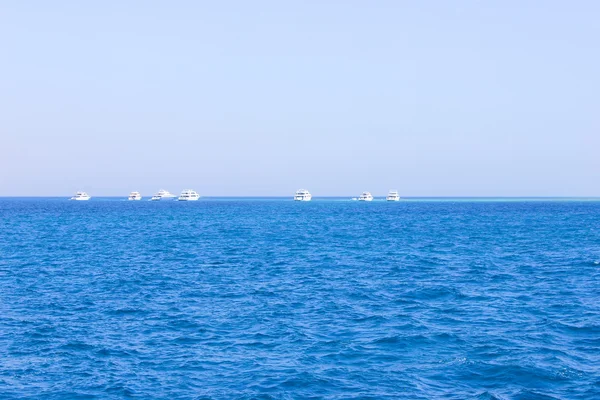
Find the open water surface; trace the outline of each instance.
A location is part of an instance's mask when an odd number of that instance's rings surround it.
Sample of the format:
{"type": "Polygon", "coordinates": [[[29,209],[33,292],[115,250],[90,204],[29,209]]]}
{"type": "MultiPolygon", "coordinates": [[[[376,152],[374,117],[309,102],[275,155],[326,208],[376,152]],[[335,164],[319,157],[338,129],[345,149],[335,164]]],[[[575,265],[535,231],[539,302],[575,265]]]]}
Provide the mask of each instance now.
{"type": "Polygon", "coordinates": [[[287,200],[211,199],[193,203],[101,200],[70,202],[63,199],[0,199],[0,398],[13,398],[328,399],[600,399],[600,201],[415,201],[363,203],[317,199],[307,204],[287,200]]]}

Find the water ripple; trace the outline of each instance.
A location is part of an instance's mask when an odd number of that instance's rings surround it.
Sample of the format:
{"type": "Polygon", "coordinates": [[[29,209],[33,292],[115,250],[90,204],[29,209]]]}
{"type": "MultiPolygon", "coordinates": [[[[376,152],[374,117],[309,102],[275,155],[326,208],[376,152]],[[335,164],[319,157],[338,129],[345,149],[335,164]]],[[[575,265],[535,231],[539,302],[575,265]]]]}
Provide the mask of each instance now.
{"type": "Polygon", "coordinates": [[[65,398],[326,399],[600,399],[600,218],[599,202],[413,202],[361,204],[327,200],[298,205],[289,201],[225,200],[203,201],[193,204],[110,201],[70,202],[48,199],[0,199],[0,398],[65,398]]]}

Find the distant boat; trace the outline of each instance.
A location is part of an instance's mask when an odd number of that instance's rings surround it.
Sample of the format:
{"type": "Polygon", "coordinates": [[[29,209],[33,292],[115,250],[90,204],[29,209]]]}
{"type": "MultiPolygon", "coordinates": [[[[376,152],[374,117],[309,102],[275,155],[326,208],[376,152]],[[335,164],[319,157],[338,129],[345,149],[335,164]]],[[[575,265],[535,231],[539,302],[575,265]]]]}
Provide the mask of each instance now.
{"type": "Polygon", "coordinates": [[[71,197],[70,200],[82,201],[86,201],[90,199],[91,198],[87,193],[82,191],[77,191],[79,192],[76,192],[75,196],[71,197]]]}
{"type": "Polygon", "coordinates": [[[304,189],[298,189],[300,190],[296,191],[294,198],[295,201],[311,201],[312,197],[308,190],[304,189]]]}
{"type": "Polygon", "coordinates": [[[180,201],[197,201],[200,197],[200,195],[196,192],[195,191],[190,189],[185,189],[187,190],[182,191],[178,199],[180,201]]]}
{"type": "Polygon", "coordinates": [[[394,190],[390,190],[386,198],[387,201],[399,201],[400,199],[400,195],[399,197],[398,191],[394,190]]]}
{"type": "Polygon", "coordinates": [[[167,191],[168,190],[161,189],[151,198],[151,202],[152,201],[171,200],[176,198],[177,196],[167,191]]]}
{"type": "Polygon", "coordinates": [[[358,199],[358,201],[372,201],[373,199],[373,197],[370,192],[363,192],[358,199]]]}
{"type": "Polygon", "coordinates": [[[128,200],[132,201],[133,200],[141,200],[142,198],[141,194],[139,192],[135,191],[134,191],[132,192],[131,192],[128,198],[128,200]]]}

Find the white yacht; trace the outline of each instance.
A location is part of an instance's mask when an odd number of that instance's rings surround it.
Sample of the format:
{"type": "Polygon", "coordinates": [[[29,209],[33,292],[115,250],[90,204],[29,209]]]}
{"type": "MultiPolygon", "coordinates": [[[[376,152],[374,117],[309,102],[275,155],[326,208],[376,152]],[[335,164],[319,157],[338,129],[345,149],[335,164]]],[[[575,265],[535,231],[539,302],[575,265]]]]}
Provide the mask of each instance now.
{"type": "Polygon", "coordinates": [[[308,190],[304,189],[300,189],[296,191],[294,198],[295,201],[311,201],[312,197],[308,190]]]}
{"type": "Polygon", "coordinates": [[[358,199],[358,201],[372,201],[373,199],[373,197],[370,192],[363,192],[358,199]]]}
{"type": "Polygon", "coordinates": [[[131,192],[128,198],[128,200],[132,201],[133,200],[141,200],[142,198],[141,194],[139,192],[135,191],[134,191],[132,192],[131,192]]]}
{"type": "Polygon", "coordinates": [[[175,199],[177,196],[167,191],[168,190],[160,189],[151,199],[151,201],[170,200],[175,199]]]}
{"type": "Polygon", "coordinates": [[[85,201],[89,200],[91,198],[87,193],[82,191],[79,191],[69,200],[85,201]]]}
{"type": "Polygon", "coordinates": [[[390,190],[386,198],[387,201],[399,201],[400,199],[400,197],[397,190],[390,190]]]}
{"type": "Polygon", "coordinates": [[[189,189],[184,189],[181,193],[178,199],[180,201],[196,201],[201,197],[198,193],[193,190],[189,189]]]}

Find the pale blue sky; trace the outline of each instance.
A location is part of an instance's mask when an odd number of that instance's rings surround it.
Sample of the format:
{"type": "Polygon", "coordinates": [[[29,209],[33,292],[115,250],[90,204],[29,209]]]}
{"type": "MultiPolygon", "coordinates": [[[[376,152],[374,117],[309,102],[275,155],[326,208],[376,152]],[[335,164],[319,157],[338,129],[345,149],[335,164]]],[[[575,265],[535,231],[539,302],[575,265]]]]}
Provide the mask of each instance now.
{"type": "Polygon", "coordinates": [[[175,193],[190,186],[202,195],[289,195],[302,186],[316,195],[356,195],[366,189],[379,196],[396,187],[404,196],[600,196],[600,1],[195,1],[35,1],[13,0],[0,3],[0,195],[69,195],[81,188],[93,195],[126,195],[133,189],[149,195],[163,187],[175,193]]]}

